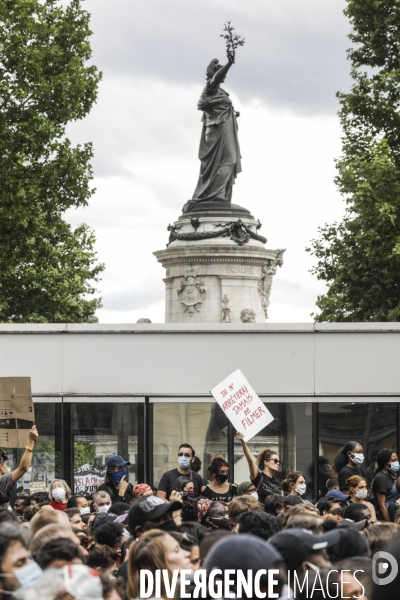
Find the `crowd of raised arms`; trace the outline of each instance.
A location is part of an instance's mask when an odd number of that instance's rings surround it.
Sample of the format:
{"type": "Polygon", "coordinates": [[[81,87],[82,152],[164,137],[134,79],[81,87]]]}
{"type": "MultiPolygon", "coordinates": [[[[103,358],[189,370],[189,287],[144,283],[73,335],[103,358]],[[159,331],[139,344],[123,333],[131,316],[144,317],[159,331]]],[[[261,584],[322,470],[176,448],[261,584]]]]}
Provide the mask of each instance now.
{"type": "MultiPolygon", "coordinates": [[[[128,461],[117,455],[108,458],[105,479],[94,494],[74,493],[63,479],[53,480],[47,492],[11,494],[15,484],[29,470],[38,433],[34,426],[29,434],[24,454],[17,468],[10,472],[6,450],[0,450],[0,599],[19,598],[27,600],[133,600],[140,597],[139,575],[142,568],[154,572],[162,568],[171,579],[174,571],[221,570],[275,570],[279,575],[272,596],[267,575],[260,579],[260,588],[267,597],[291,598],[354,598],[374,600],[398,598],[398,580],[383,586],[372,582],[372,557],[378,551],[388,551],[400,562],[400,484],[398,455],[390,448],[377,451],[375,469],[363,470],[364,455],[362,446],[356,441],[350,441],[339,451],[333,462],[334,476],[327,478],[325,494],[315,503],[307,496],[310,488],[304,473],[296,471],[281,477],[279,454],[274,450],[266,448],[255,459],[241,434],[237,433],[249,466],[249,479],[238,484],[229,481],[229,464],[220,456],[211,457],[206,480],[194,469],[199,461],[190,443],[182,443],[178,450],[177,467],[163,474],[157,488],[141,483],[135,486],[127,482],[128,461]],[[310,589],[314,581],[310,574],[319,576],[322,582],[320,589],[310,589]],[[303,586],[296,591],[291,572],[303,586]]],[[[160,597],[166,599],[168,586],[161,580],[160,597]]]]}

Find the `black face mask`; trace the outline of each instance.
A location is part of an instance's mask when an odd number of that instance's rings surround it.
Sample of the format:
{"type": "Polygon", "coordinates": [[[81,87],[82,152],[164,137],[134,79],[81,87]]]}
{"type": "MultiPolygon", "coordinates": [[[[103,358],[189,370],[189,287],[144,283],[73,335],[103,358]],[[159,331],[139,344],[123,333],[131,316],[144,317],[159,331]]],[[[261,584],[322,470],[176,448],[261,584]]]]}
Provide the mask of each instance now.
{"type": "Polygon", "coordinates": [[[228,479],[228,475],[217,474],[216,476],[217,480],[221,483],[225,483],[228,479]]]}
{"type": "Polygon", "coordinates": [[[178,529],[176,524],[175,524],[174,520],[169,520],[158,526],[156,528],[164,531],[175,531],[178,529]]]}

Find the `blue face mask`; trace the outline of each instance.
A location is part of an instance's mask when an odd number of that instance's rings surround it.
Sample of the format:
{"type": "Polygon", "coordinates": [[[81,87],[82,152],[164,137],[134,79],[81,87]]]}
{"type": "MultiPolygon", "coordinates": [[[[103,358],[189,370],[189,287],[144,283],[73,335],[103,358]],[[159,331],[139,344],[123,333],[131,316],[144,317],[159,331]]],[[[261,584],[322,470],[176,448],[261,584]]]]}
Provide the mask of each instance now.
{"type": "Polygon", "coordinates": [[[37,563],[32,559],[28,564],[21,568],[15,571],[15,576],[20,584],[21,588],[25,589],[31,586],[42,576],[43,572],[37,563]]]}
{"type": "Polygon", "coordinates": [[[126,474],[127,473],[126,469],[122,469],[111,474],[111,478],[114,483],[119,484],[121,480],[126,474]]]}
{"type": "Polygon", "coordinates": [[[190,466],[190,458],[184,457],[178,457],[178,463],[181,468],[186,469],[190,466]]]}
{"type": "Polygon", "coordinates": [[[396,473],[399,471],[400,465],[399,461],[396,461],[388,464],[388,468],[392,473],[396,473]]]}

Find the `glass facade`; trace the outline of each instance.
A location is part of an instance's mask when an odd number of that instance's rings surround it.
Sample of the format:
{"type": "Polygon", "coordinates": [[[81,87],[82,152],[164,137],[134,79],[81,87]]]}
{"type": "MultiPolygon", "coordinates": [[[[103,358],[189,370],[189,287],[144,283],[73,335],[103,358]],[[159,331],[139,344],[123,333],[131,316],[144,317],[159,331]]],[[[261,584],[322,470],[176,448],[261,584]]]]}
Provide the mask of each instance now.
{"type": "MultiPolygon", "coordinates": [[[[213,454],[220,454],[229,462],[233,481],[239,483],[249,479],[248,465],[243,455],[241,445],[234,437],[234,433],[225,416],[217,404],[209,398],[197,399],[133,398],[92,398],[60,398],[53,401],[34,399],[36,423],[40,434],[40,441],[34,453],[32,468],[20,483],[27,492],[43,489],[56,477],[65,478],[73,490],[93,492],[103,479],[107,458],[113,454],[119,454],[131,462],[127,478],[130,483],[146,482],[157,485],[164,471],[177,467],[177,457],[179,444],[186,441],[193,446],[202,463],[200,474],[207,479],[207,466],[213,454]]],[[[332,469],[333,457],[346,442],[353,439],[363,444],[366,460],[363,467],[373,469],[376,453],[386,446],[398,451],[399,425],[399,403],[393,398],[355,400],[351,398],[336,398],[331,401],[313,402],[296,399],[283,402],[264,398],[265,405],[274,417],[273,421],[248,443],[254,457],[263,449],[270,448],[277,451],[282,462],[279,476],[282,480],[293,470],[301,470],[307,478],[307,497],[313,500],[326,493],[326,480],[335,474],[332,469]]],[[[23,450],[9,449],[11,469],[18,463],[23,450]]]]}

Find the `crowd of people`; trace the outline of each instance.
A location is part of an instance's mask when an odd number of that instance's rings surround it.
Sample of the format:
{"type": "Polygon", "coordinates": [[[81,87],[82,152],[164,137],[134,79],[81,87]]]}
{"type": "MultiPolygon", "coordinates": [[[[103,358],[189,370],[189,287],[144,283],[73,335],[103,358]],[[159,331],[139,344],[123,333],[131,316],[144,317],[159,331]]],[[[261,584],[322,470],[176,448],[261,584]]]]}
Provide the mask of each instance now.
{"type": "MultiPolygon", "coordinates": [[[[141,597],[140,574],[144,568],[154,574],[161,569],[168,577],[160,579],[157,597],[171,598],[170,586],[174,572],[189,571],[194,586],[196,570],[203,569],[208,576],[217,569],[220,573],[231,572],[231,597],[237,597],[235,572],[249,570],[265,573],[259,579],[260,590],[268,598],[354,598],[369,600],[397,599],[398,577],[381,586],[373,578],[373,556],[384,550],[400,562],[400,485],[398,456],[392,449],[382,449],[376,456],[376,469],[371,478],[362,468],[364,459],[362,446],[354,441],[348,442],[335,457],[334,466],[337,476],[327,479],[325,495],[315,504],[306,499],[307,479],[299,470],[288,474],[284,480],[279,478],[280,460],[276,450],[264,449],[255,460],[242,435],[237,434],[249,466],[249,480],[236,484],[229,481],[229,464],[220,456],[213,457],[208,468],[209,477],[205,479],[191,468],[196,460],[194,447],[183,442],[178,449],[177,467],[163,474],[156,489],[144,483],[133,485],[126,481],[129,462],[117,455],[108,459],[105,479],[95,494],[73,493],[65,481],[56,478],[47,491],[19,496],[10,503],[10,492],[18,479],[29,468],[38,432],[32,427],[21,462],[14,471],[9,471],[7,453],[0,449],[0,593],[0,600],[13,597],[23,600],[133,600],[141,597]],[[274,590],[268,575],[270,571],[275,573],[274,590]]],[[[255,597],[253,589],[246,597],[255,597]]],[[[174,597],[180,598],[178,586],[174,597]]]]}

